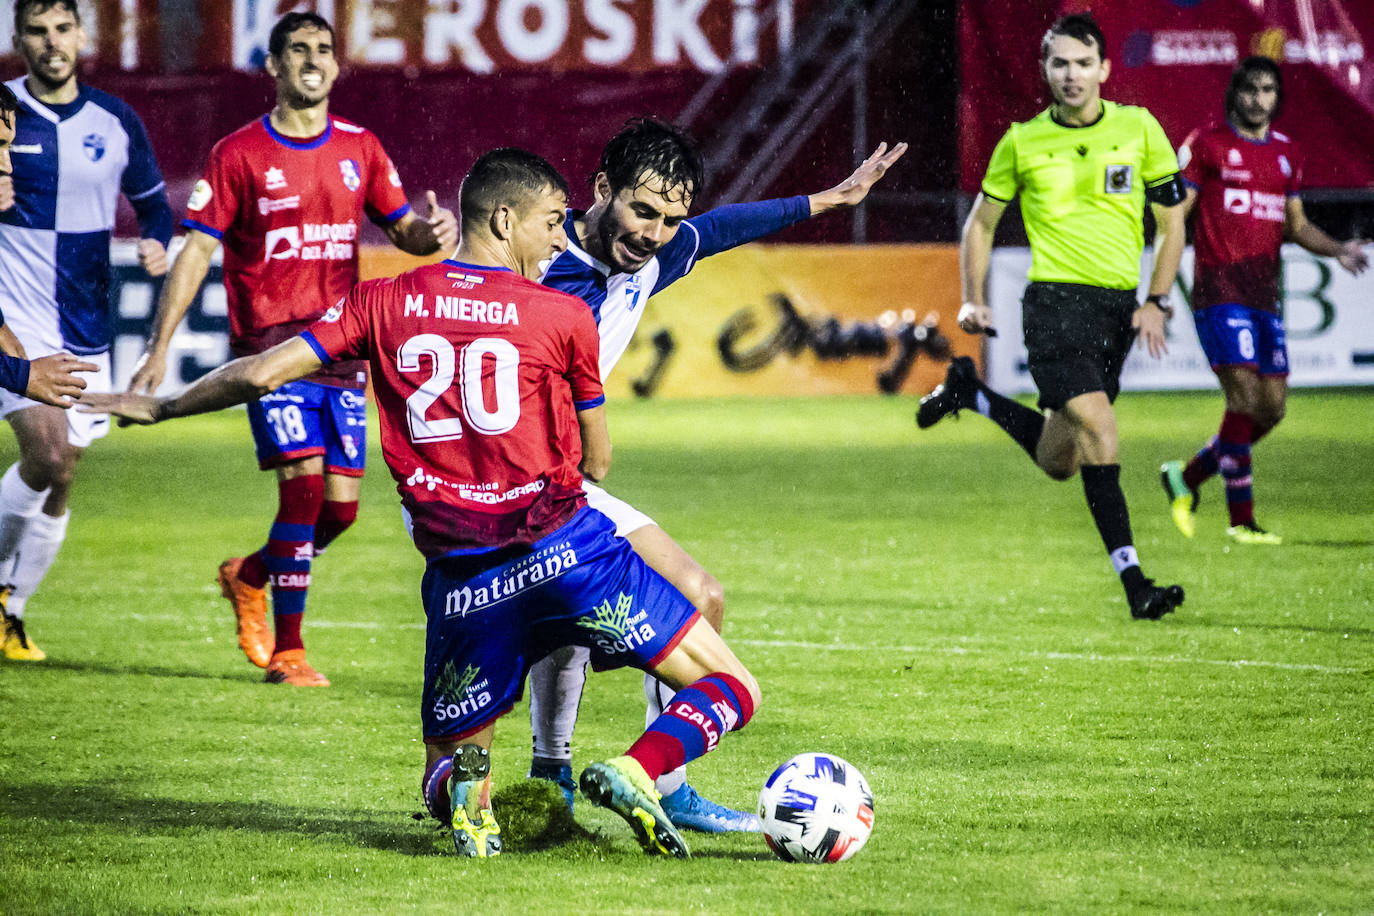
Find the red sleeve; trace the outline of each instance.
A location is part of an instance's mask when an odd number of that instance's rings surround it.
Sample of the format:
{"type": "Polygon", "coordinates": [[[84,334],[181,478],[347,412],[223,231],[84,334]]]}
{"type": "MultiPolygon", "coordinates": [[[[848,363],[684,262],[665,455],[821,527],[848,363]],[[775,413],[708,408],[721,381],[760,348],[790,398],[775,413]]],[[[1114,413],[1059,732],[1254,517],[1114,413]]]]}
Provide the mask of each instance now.
{"type": "Polygon", "coordinates": [[[241,157],[226,148],[226,141],[221,141],[212,149],[206,171],[195,187],[188,202],[186,225],[205,231],[220,239],[235,221],[245,192],[241,178],[243,170],[241,157]]]}
{"type": "Polygon", "coordinates": [[[1201,130],[1194,130],[1179,148],[1179,161],[1183,178],[1189,184],[1196,188],[1200,188],[1204,180],[1203,160],[1205,149],[1201,130]]]}
{"type": "Polygon", "coordinates": [[[600,336],[592,312],[579,301],[577,308],[573,312],[573,324],[569,338],[569,365],[566,377],[570,385],[575,407],[580,411],[601,405],[605,401],[600,375],[600,336]]]}
{"type": "Polygon", "coordinates": [[[370,281],[357,285],[301,335],[326,364],[342,360],[367,358],[370,354],[369,305],[375,297],[381,281],[370,281]]]}
{"type": "Polygon", "coordinates": [[[1302,174],[1303,164],[1301,155],[1295,145],[1289,143],[1288,150],[1289,170],[1286,194],[1290,196],[1296,196],[1300,194],[1303,186],[1302,174]]]}
{"type": "Polygon", "coordinates": [[[401,218],[410,208],[399,175],[378,139],[369,132],[365,135],[369,153],[368,162],[366,205],[370,217],[375,221],[387,225],[401,218]]]}

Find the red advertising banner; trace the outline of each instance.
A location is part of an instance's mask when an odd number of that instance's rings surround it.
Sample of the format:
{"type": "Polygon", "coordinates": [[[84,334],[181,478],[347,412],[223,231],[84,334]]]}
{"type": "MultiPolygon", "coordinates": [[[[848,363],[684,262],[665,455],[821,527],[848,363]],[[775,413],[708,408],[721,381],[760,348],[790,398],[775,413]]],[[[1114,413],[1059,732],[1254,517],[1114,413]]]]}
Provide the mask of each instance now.
{"type": "Polygon", "coordinates": [[[1068,0],[965,0],[961,10],[962,82],[960,105],[961,188],[977,191],[993,147],[1011,122],[1030,118],[1050,102],[1037,64],[1041,35],[1059,14],[1091,11],[1105,32],[1112,69],[1102,91],[1105,98],[1150,108],[1176,145],[1195,127],[1224,117],[1223,96],[1232,66],[1251,53],[1272,57],[1282,65],[1287,100],[1276,125],[1307,151],[1304,174],[1308,187],[1374,188],[1374,3],[1369,0],[1144,0],[1087,3],[1068,0]]]}

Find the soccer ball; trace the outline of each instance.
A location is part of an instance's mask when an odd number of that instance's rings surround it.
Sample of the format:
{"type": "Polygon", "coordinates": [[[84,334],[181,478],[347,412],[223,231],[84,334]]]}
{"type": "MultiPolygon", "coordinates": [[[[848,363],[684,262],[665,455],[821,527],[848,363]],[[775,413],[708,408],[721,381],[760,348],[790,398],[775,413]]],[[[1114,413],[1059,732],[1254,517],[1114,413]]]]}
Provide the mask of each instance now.
{"type": "Polygon", "coordinates": [[[866,842],[874,824],[873,795],[863,775],[843,758],[823,753],[804,753],[790,759],[773,772],[760,792],[758,812],[767,846],[784,861],[819,863],[843,861],[856,853],[866,842]]]}

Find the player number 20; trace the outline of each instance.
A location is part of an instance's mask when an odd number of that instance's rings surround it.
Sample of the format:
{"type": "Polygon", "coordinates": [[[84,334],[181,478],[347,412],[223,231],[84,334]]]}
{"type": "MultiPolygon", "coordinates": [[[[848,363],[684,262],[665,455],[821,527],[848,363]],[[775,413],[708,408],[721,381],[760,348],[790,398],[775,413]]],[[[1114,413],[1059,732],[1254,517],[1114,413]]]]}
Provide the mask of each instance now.
{"type": "Polygon", "coordinates": [[[400,372],[422,372],[421,355],[430,357],[430,377],[407,398],[407,419],[412,442],[429,442],[461,438],[465,426],[483,435],[497,435],[510,431],[519,420],[520,404],[518,385],[519,353],[509,341],[499,338],[477,338],[458,350],[445,338],[436,334],[421,334],[407,340],[398,350],[397,367],[400,372]],[[433,405],[453,384],[457,377],[462,411],[462,417],[438,417],[429,415],[433,405]],[[494,385],[494,409],[488,409],[483,389],[483,362],[489,356],[495,358],[494,385]]]}

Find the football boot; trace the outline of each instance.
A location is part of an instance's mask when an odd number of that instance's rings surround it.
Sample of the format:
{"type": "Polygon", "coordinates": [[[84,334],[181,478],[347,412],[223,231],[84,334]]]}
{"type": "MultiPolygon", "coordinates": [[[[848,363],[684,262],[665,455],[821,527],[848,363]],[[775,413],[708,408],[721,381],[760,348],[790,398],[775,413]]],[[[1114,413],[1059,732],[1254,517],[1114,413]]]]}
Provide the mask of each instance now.
{"type": "Polygon", "coordinates": [[[678,789],[661,798],[661,807],[676,827],[704,833],[718,833],[737,832],[758,833],[763,830],[757,815],[751,812],[733,810],[703,798],[693,787],[684,782],[678,789]]]}
{"type": "Polygon", "coordinates": [[[1135,619],[1157,620],[1184,603],[1184,590],[1180,585],[1157,586],[1152,579],[1146,579],[1144,584],[1129,599],[1131,616],[1135,619]]]}
{"type": "Polygon", "coordinates": [[[266,668],[271,660],[274,641],[266,622],[267,601],[265,588],[255,588],[239,579],[239,573],[244,562],[244,558],[230,558],[220,564],[217,578],[223,597],[229,600],[236,617],[238,644],[250,661],[259,668],[266,668]]]}
{"type": "Polygon", "coordinates": [[[1170,501],[1172,518],[1176,526],[1185,537],[1193,538],[1195,531],[1195,515],[1200,499],[1199,491],[1188,487],[1183,478],[1183,461],[1170,461],[1161,466],[1161,483],[1170,501]]]}
{"type": "Polygon", "coordinates": [[[949,414],[956,414],[963,409],[975,408],[978,388],[977,370],[971,357],[961,356],[953,358],[947,371],[945,381],[922,399],[915,417],[919,429],[927,429],[949,414]]]}
{"type": "Polygon", "coordinates": [[[264,680],[268,683],[308,687],[324,687],[330,684],[327,678],[316,670],[306,661],[304,649],[293,649],[273,654],[267,667],[264,680]]]}
{"type": "Polygon", "coordinates": [[[1240,544],[1277,546],[1282,544],[1282,536],[1266,531],[1252,521],[1228,527],[1226,531],[1227,537],[1240,544]]]}
{"type": "Polygon", "coordinates": [[[624,756],[589,765],[581,774],[579,782],[582,793],[595,805],[609,809],[620,815],[629,825],[643,849],[650,854],[662,853],[685,859],[690,856],[687,845],[659,803],[659,795],[643,767],[631,757],[624,756]]]}
{"type": "Polygon", "coordinates": [[[460,856],[485,858],[500,855],[502,847],[500,829],[490,808],[482,805],[482,794],[490,772],[490,756],[487,749],[475,744],[465,744],[458,747],[453,756],[450,796],[452,833],[455,849],[460,856]]]}

